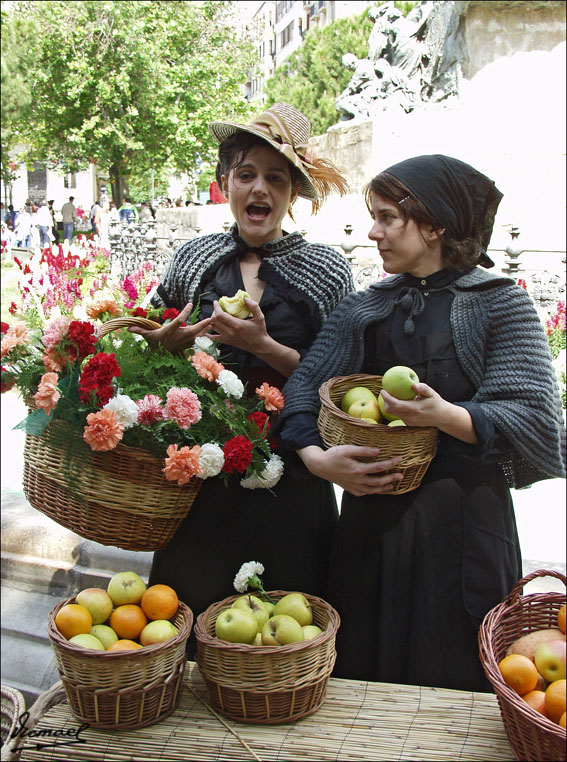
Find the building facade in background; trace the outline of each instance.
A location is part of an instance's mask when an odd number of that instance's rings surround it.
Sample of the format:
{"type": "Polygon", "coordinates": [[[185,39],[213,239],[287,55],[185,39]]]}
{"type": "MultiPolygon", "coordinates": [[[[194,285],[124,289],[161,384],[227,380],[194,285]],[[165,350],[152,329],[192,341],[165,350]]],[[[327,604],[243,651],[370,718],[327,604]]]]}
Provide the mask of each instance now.
{"type": "Polygon", "coordinates": [[[281,65],[288,57],[300,47],[309,31],[315,28],[323,27],[337,19],[359,14],[366,8],[374,4],[374,0],[282,0],[278,2],[241,3],[246,7],[246,13],[241,16],[243,34],[257,50],[257,65],[250,73],[248,81],[244,85],[245,97],[252,103],[256,102],[260,104],[265,103],[264,84],[273,74],[276,67],[281,65]]]}

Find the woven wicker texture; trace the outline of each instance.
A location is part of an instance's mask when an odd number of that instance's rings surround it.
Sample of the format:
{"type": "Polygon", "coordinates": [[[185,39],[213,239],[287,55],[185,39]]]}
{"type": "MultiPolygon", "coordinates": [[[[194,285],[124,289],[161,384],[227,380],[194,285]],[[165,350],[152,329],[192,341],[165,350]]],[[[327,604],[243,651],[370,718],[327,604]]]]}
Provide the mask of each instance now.
{"type": "MultiPolygon", "coordinates": [[[[323,629],[324,633],[311,640],[280,646],[252,646],[229,643],[215,637],[215,623],[219,614],[231,606],[238,596],[233,596],[213,604],[197,618],[194,631],[197,642],[196,660],[204,680],[212,706],[222,714],[235,721],[263,724],[276,724],[295,720],[315,712],[324,700],[328,682],[336,657],[335,638],[340,622],[338,613],[325,601],[315,596],[305,595],[312,607],[314,623],[323,629]]],[[[286,591],[275,591],[268,593],[275,601],[286,595],[286,591]]]]}
{"type": "Polygon", "coordinates": [[[25,701],[23,695],[17,690],[6,685],[1,685],[1,740],[3,745],[8,741],[11,734],[15,728],[21,715],[25,710],[25,701]]]}
{"type": "Polygon", "coordinates": [[[540,593],[521,596],[523,585],[535,578],[547,576],[558,578],[565,584],[566,576],[556,571],[538,570],[519,580],[505,600],[494,608],[486,615],[479,632],[480,657],[486,674],[496,693],[507,735],[517,760],[536,761],[566,760],[566,730],[534,710],[511,688],[504,682],[498,667],[499,661],[505,656],[508,646],[517,638],[528,633],[557,626],[557,612],[566,601],[565,593],[540,593]]]}
{"type": "Polygon", "coordinates": [[[31,505],[61,525],[86,538],[104,545],[113,545],[127,550],[150,551],[166,546],[189,511],[202,483],[202,479],[194,478],[186,485],[180,486],[165,480],[160,462],[146,451],[119,444],[112,452],[94,452],[83,440],[79,432],[69,432],[63,422],[54,419],[41,437],[27,434],[25,443],[23,485],[26,496],[31,505]]]}
{"type": "Polygon", "coordinates": [[[186,645],[193,622],[193,613],[189,607],[180,601],[177,612],[171,620],[178,630],[177,635],[163,643],[144,647],[135,651],[104,652],[81,648],[69,643],[59,632],[55,624],[55,616],[64,605],[75,601],[74,597],[62,601],[53,608],[48,617],[47,633],[55,652],[57,668],[64,686],[68,702],[75,717],[82,722],[88,722],[92,727],[107,728],[143,727],[157,722],[174,711],[186,662],[186,645]]]}
{"type": "Polygon", "coordinates": [[[390,494],[399,494],[411,491],[418,487],[436,452],[438,428],[432,427],[390,427],[384,424],[372,424],[352,417],[344,413],[340,407],[343,395],[351,388],[357,386],[368,387],[377,397],[381,389],[382,376],[365,374],[352,374],[354,375],[333,377],[320,386],[321,407],[318,419],[318,428],[322,440],[327,447],[346,444],[380,447],[380,460],[400,455],[402,459],[401,464],[384,473],[398,472],[403,474],[403,479],[396,484],[390,494]]]}
{"type": "Polygon", "coordinates": [[[132,326],[136,326],[147,329],[156,329],[161,327],[160,323],[141,317],[119,317],[107,321],[97,329],[97,336],[100,338],[115,330],[132,326]]]}

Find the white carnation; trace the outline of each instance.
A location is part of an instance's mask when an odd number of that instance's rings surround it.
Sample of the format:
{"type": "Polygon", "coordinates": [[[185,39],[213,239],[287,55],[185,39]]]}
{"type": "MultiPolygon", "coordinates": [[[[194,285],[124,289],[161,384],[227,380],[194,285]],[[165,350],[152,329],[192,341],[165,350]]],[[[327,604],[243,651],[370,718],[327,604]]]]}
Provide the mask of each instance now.
{"type": "Polygon", "coordinates": [[[199,463],[203,472],[198,474],[199,478],[204,479],[216,476],[221,472],[225,460],[223,450],[218,444],[211,443],[207,443],[201,446],[201,453],[199,457],[199,463]]]}
{"type": "Polygon", "coordinates": [[[250,578],[254,577],[254,575],[261,575],[264,571],[264,567],[260,562],[251,561],[243,564],[237,573],[234,579],[234,588],[241,593],[245,593],[248,587],[248,583],[250,578]]]}
{"type": "Polygon", "coordinates": [[[218,359],[220,352],[216,343],[212,340],[204,336],[195,338],[193,347],[195,351],[203,351],[212,356],[218,359]]]}
{"type": "Polygon", "coordinates": [[[139,410],[137,405],[128,395],[118,394],[106,404],[103,409],[112,410],[115,414],[118,421],[126,429],[136,424],[137,422],[139,410]]]}
{"type": "Polygon", "coordinates": [[[224,369],[218,374],[217,382],[228,396],[239,400],[243,395],[244,389],[243,383],[234,372],[224,369]]]}
{"type": "Polygon", "coordinates": [[[276,454],[272,454],[264,469],[259,476],[251,476],[240,481],[240,485],[245,488],[249,489],[264,488],[272,488],[278,483],[283,473],[284,467],[284,463],[282,458],[276,454]]]}

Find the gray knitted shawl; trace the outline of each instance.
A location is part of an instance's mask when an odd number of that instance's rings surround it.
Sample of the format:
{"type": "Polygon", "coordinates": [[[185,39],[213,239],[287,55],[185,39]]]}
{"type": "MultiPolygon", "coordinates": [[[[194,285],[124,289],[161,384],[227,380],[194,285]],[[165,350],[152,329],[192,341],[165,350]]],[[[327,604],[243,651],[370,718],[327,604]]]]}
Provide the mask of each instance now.
{"type": "MultiPolygon", "coordinates": [[[[291,301],[303,300],[316,306],[313,311],[317,330],[343,297],[354,291],[352,273],[348,262],[344,256],[329,246],[316,243],[308,243],[300,233],[291,233],[265,244],[261,248],[264,256],[259,271],[259,277],[272,283],[280,294],[291,301]]],[[[233,259],[245,250],[245,244],[236,234],[236,224],[228,233],[207,235],[194,239],[183,245],[175,252],[171,263],[152,301],[157,306],[173,306],[180,309],[189,302],[195,303],[204,285],[220,265],[233,259]]]]}
{"type": "MultiPolygon", "coordinates": [[[[522,487],[542,479],[565,476],[565,433],[559,393],[546,334],[529,295],[510,279],[477,268],[447,286],[454,296],[449,317],[456,351],[460,364],[476,390],[472,401],[481,405],[485,414],[507,438],[514,449],[510,462],[501,463],[511,486],[522,487]]],[[[362,372],[364,359],[364,333],[367,326],[385,318],[392,312],[395,296],[404,283],[403,276],[396,275],[344,299],[326,323],[307,355],[283,388],[285,403],[280,422],[297,412],[318,413],[320,406],[318,391],[320,385],[331,377],[362,372]]]]}

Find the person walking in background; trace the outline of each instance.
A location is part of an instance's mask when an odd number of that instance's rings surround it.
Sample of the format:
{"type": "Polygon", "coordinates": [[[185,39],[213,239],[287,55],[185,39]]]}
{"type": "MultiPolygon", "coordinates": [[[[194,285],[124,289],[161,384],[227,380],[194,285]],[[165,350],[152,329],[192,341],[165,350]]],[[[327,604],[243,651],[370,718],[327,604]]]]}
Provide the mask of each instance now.
{"type": "Polygon", "coordinates": [[[15,231],[16,224],[16,220],[19,213],[14,209],[13,203],[8,205],[8,210],[6,218],[6,222],[8,227],[11,231],[15,231]]]}
{"type": "Polygon", "coordinates": [[[96,216],[98,212],[101,208],[100,200],[97,199],[93,204],[90,211],[90,218],[92,230],[95,234],[97,232],[96,227],[96,216]]]}
{"type": "Polygon", "coordinates": [[[31,206],[25,205],[16,216],[15,231],[16,247],[25,248],[29,248],[31,245],[31,229],[32,225],[31,206]]]}
{"type": "Polygon", "coordinates": [[[138,220],[138,213],[135,207],[131,202],[129,197],[125,197],[122,205],[118,211],[120,220],[122,222],[126,222],[129,224],[135,224],[138,220]]]}
{"type": "Polygon", "coordinates": [[[54,200],[48,200],[48,207],[50,212],[52,223],[51,221],[51,226],[52,240],[56,245],[59,244],[59,232],[56,219],[54,207],[54,200]]]}
{"type": "Polygon", "coordinates": [[[68,201],[62,207],[61,211],[63,226],[63,235],[64,241],[71,243],[74,227],[78,219],[77,214],[77,210],[74,204],[74,197],[70,196],[68,201]]]}
{"type": "Polygon", "coordinates": [[[109,214],[110,212],[110,224],[115,224],[120,222],[120,216],[115,202],[110,200],[109,214]]]}
{"type": "Polygon", "coordinates": [[[152,212],[150,206],[148,202],[142,202],[140,211],[139,216],[139,223],[146,223],[153,220],[152,212]]]}
{"type": "Polygon", "coordinates": [[[41,248],[49,246],[51,242],[51,237],[50,232],[53,222],[51,213],[48,206],[47,200],[43,199],[41,202],[36,215],[36,220],[39,231],[39,244],[41,248]]]}
{"type": "Polygon", "coordinates": [[[40,237],[38,217],[39,205],[34,202],[31,207],[31,221],[30,238],[30,248],[36,250],[40,245],[40,237]]]}
{"type": "Polygon", "coordinates": [[[490,179],[457,158],[436,155],[415,157],[389,167],[370,182],[365,195],[373,223],[368,237],[375,242],[389,277],[345,299],[326,322],[308,354],[283,389],[286,401],[281,417],[281,439],[285,448],[294,450],[312,473],[344,488],[341,511],[330,559],[327,599],[338,611],[342,621],[337,636],[336,677],[490,692],[478,653],[478,630],[485,615],[508,594],[522,574],[522,561],[510,488],[523,488],[540,480],[565,476],[565,434],[560,397],[546,334],[529,294],[510,278],[485,271],[494,265],[486,254],[501,193],[490,179]],[[384,460],[378,448],[348,444],[323,449],[317,428],[320,385],[331,377],[362,373],[382,376],[391,366],[409,366],[421,380],[410,385],[416,398],[404,401],[382,392],[385,412],[412,427],[438,427],[437,452],[419,487],[410,492],[391,494],[399,478],[400,456],[384,460]]]}
{"type": "MultiPolygon", "coordinates": [[[[299,232],[287,234],[281,226],[297,195],[312,201],[314,212],[330,191],[346,192],[347,184],[335,165],[311,155],[306,146],[310,131],[309,120],[292,106],[277,103],[248,125],[214,122],[209,129],[219,145],[217,175],[236,221],[229,232],[198,237],[179,247],[154,296],[153,305],[181,310],[177,318],[153,332],[132,326],[131,331],[143,335],[150,345],[178,351],[191,346],[198,335],[219,341],[222,363],[235,371],[246,384],[250,395],[265,382],[279,390],[305,353],[334,307],[355,288],[347,259],[329,246],[307,242],[299,232]],[[247,292],[248,320],[231,316],[220,308],[219,297],[234,295],[239,289],[247,292]],[[184,327],[193,305],[199,305],[198,323],[184,327]]],[[[329,482],[313,477],[296,458],[286,462],[282,475],[271,491],[244,488],[235,473],[226,486],[221,479],[206,479],[188,515],[167,547],[154,555],[149,583],[171,583],[197,616],[213,602],[231,594],[234,576],[243,562],[253,559],[265,564],[264,583],[267,589],[290,589],[318,595],[322,591],[326,578],[330,539],[338,515],[333,487],[329,482]]],[[[270,419],[263,419],[259,425],[270,425],[270,419]]],[[[194,640],[187,651],[194,654],[194,640]]]]}
{"type": "Polygon", "coordinates": [[[95,232],[98,236],[99,240],[99,245],[106,250],[110,250],[109,232],[111,219],[110,210],[110,205],[108,201],[104,201],[97,212],[95,220],[95,232]]]}

